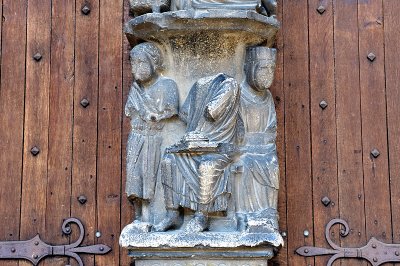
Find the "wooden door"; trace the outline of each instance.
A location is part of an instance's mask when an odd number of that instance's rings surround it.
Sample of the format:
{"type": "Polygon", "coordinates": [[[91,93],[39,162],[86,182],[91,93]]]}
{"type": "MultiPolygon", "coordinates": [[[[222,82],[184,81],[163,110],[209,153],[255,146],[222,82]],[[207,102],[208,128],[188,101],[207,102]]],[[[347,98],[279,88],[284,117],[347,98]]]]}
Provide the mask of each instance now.
{"type": "MultiPolygon", "coordinates": [[[[129,19],[129,0],[1,0],[1,14],[0,143],[0,214],[0,240],[30,239],[38,232],[47,243],[64,244],[74,240],[62,234],[60,227],[64,219],[73,216],[83,220],[87,230],[84,244],[105,243],[114,249],[106,256],[84,256],[85,265],[129,265],[130,261],[125,251],[119,249],[118,239],[121,228],[131,221],[133,209],[124,196],[125,146],[130,123],[123,115],[123,108],[131,80],[129,57],[129,46],[123,34],[123,22],[129,19]],[[31,152],[34,146],[40,151],[35,157],[31,152]],[[91,9],[86,15],[82,11],[84,5],[91,9]],[[84,197],[88,200],[83,204],[77,200],[84,197]],[[32,58],[38,54],[42,55],[40,61],[32,58]],[[89,103],[85,108],[84,99],[89,103]]],[[[325,225],[333,218],[343,218],[350,224],[351,232],[347,238],[340,237],[337,229],[332,237],[343,246],[362,246],[373,236],[387,243],[400,243],[400,217],[397,211],[400,203],[400,55],[398,45],[400,38],[400,0],[280,0],[279,15],[282,25],[277,46],[279,50],[278,70],[272,92],[275,97],[279,123],[278,144],[281,173],[281,185],[279,206],[281,228],[287,242],[271,265],[325,265],[328,258],[303,258],[293,252],[302,245],[327,246],[324,236],[325,225]],[[330,204],[326,206],[320,200],[325,197],[329,198],[330,204]],[[376,158],[370,153],[375,149],[380,153],[376,158]],[[372,61],[366,57],[371,53],[377,57],[372,61]],[[321,108],[321,101],[327,102],[327,108],[321,108]]],[[[44,260],[40,265],[66,265],[69,261],[63,257],[44,260]]],[[[343,260],[341,265],[366,265],[366,263],[354,260],[343,260]]],[[[0,261],[1,265],[30,265],[22,261],[0,261]]]]}

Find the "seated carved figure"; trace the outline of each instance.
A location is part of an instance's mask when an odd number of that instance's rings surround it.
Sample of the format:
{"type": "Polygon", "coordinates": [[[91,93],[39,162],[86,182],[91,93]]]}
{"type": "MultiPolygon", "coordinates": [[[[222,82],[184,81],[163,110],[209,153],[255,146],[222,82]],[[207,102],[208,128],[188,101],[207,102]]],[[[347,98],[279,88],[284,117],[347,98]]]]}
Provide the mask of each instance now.
{"type": "Polygon", "coordinates": [[[244,135],[240,142],[242,154],[239,160],[234,166],[238,169],[235,180],[234,190],[234,194],[236,205],[236,210],[239,230],[263,230],[267,227],[273,230],[278,229],[278,221],[277,206],[279,183],[279,168],[275,142],[277,125],[275,108],[273,98],[268,88],[271,86],[274,76],[276,55],[276,50],[264,47],[253,47],[248,49],[247,53],[245,69],[246,77],[241,86],[241,94],[240,115],[244,128],[244,135]],[[248,222],[254,224],[254,228],[248,227],[248,222]],[[262,222],[266,223],[261,226],[262,222]]]}
{"type": "Polygon", "coordinates": [[[207,228],[208,213],[226,211],[228,204],[228,192],[227,188],[229,171],[225,171],[232,160],[229,151],[225,148],[234,142],[236,136],[240,96],[239,87],[235,79],[223,74],[201,79],[193,86],[180,112],[180,116],[187,126],[187,133],[181,141],[167,150],[161,169],[165,193],[166,206],[168,211],[166,219],[154,227],[155,231],[164,231],[176,225],[179,215],[178,208],[183,207],[195,211],[194,217],[188,224],[186,229],[192,232],[201,232],[207,228]]]}

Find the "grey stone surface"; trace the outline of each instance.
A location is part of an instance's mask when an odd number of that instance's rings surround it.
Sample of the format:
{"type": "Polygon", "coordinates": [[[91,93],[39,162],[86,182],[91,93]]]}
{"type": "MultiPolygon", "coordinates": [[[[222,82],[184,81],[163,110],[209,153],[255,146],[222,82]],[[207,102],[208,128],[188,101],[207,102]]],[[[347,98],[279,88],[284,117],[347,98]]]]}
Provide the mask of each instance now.
{"type": "Polygon", "coordinates": [[[283,239],[279,233],[279,232],[270,227],[269,232],[265,230],[265,233],[235,232],[202,232],[190,233],[180,230],[164,232],[141,233],[137,233],[136,228],[132,225],[128,225],[123,230],[120,237],[120,245],[125,248],[131,249],[140,248],[166,248],[189,248],[198,246],[199,247],[226,248],[249,247],[254,247],[262,245],[267,246],[280,247],[283,243],[283,239]]]}
{"type": "Polygon", "coordinates": [[[244,265],[240,260],[247,257],[258,266],[273,256],[273,250],[283,245],[283,240],[279,232],[277,205],[277,198],[279,186],[279,168],[275,142],[277,122],[273,98],[269,90],[274,78],[276,58],[276,50],[272,48],[280,24],[275,17],[276,0],[217,0],[163,1],[131,0],[132,9],[137,16],[126,24],[126,33],[133,46],[131,54],[132,69],[134,78],[126,105],[126,114],[131,120],[132,129],[127,146],[127,176],[126,191],[136,210],[134,221],[123,229],[120,238],[120,246],[129,249],[129,254],[136,259],[190,259],[180,262],[184,265],[197,265],[205,260],[211,265],[244,265]],[[221,262],[219,258],[238,259],[230,262],[221,262]],[[138,39],[145,41],[137,44],[138,39]]]}
{"type": "Polygon", "coordinates": [[[135,263],[136,266],[267,266],[269,261],[265,260],[237,260],[238,259],[232,260],[192,260],[169,260],[168,261],[162,260],[137,260],[135,263]]]}

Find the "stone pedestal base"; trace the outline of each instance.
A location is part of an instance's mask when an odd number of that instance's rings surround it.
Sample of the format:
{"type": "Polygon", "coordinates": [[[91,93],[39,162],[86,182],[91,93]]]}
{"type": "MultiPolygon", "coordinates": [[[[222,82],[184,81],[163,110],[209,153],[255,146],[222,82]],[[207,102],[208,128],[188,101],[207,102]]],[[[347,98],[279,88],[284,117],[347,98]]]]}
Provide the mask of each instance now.
{"type": "Polygon", "coordinates": [[[274,256],[274,248],[267,246],[261,246],[259,247],[224,248],[209,248],[205,247],[199,248],[171,248],[151,249],[147,248],[141,249],[133,249],[129,250],[129,254],[135,261],[136,266],[268,266],[268,260],[274,256]]]}
{"type": "Polygon", "coordinates": [[[129,251],[129,255],[135,259],[135,265],[138,266],[268,266],[268,260],[274,256],[273,247],[263,246],[265,247],[233,248],[196,248],[181,248],[171,249],[167,248],[161,249],[135,249],[129,251]]]}
{"type": "Polygon", "coordinates": [[[188,259],[186,260],[137,260],[135,263],[136,266],[268,266],[268,261],[259,259],[253,260],[236,259],[234,260],[192,260],[188,259]]]}

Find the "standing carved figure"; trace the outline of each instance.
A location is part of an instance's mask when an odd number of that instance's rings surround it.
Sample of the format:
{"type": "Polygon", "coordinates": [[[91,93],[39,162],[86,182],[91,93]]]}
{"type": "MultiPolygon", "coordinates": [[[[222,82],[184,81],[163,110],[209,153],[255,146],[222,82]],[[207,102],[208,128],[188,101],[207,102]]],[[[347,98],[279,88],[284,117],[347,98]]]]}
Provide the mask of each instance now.
{"type": "Polygon", "coordinates": [[[191,232],[201,232],[207,228],[208,213],[213,212],[226,211],[228,204],[228,191],[227,187],[229,176],[229,172],[225,170],[232,160],[226,145],[233,142],[236,136],[240,96],[238,83],[232,78],[224,74],[201,79],[194,84],[180,112],[180,117],[187,125],[187,132],[181,142],[169,148],[162,166],[162,172],[167,210],[167,216],[162,222],[155,226],[155,231],[164,231],[176,225],[179,207],[184,207],[195,211],[195,215],[185,229],[191,232]]]}
{"type": "Polygon", "coordinates": [[[279,183],[279,168],[275,142],[277,125],[275,108],[272,95],[268,89],[272,84],[274,76],[276,59],[276,50],[264,47],[252,47],[247,50],[245,69],[246,77],[241,86],[241,95],[240,114],[244,127],[244,135],[240,143],[242,154],[239,160],[235,165],[241,174],[236,174],[235,185],[235,197],[238,226],[239,230],[245,230],[247,227],[247,221],[259,221],[255,224],[260,225],[260,221],[266,222],[271,229],[278,229],[277,218],[277,206],[279,183]]]}
{"type": "Polygon", "coordinates": [[[163,64],[162,55],[159,49],[155,44],[149,43],[141,43],[133,48],[131,52],[131,58],[132,70],[134,78],[125,108],[126,116],[130,117],[132,129],[128,139],[127,150],[127,175],[126,192],[129,198],[135,204],[135,221],[149,221],[149,206],[154,196],[158,171],[161,157],[162,156],[161,145],[163,140],[161,134],[166,120],[178,114],[178,91],[176,83],[171,79],[164,77],[160,74],[163,64]]]}

